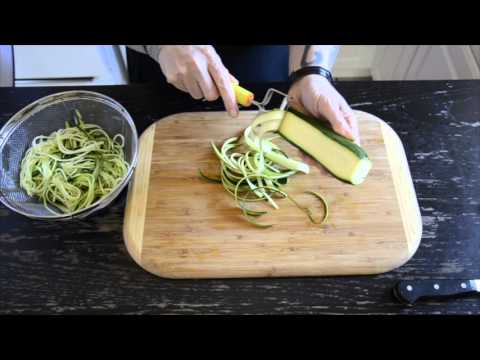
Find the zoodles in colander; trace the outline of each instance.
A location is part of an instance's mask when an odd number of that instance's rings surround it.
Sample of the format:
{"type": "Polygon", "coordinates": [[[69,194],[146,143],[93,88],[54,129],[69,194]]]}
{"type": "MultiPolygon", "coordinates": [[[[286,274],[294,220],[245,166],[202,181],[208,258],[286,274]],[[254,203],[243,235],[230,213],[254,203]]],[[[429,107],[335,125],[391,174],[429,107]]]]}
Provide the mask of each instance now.
{"type": "Polygon", "coordinates": [[[86,208],[108,195],[120,184],[127,174],[129,165],[125,159],[124,148],[125,138],[120,134],[114,135],[112,139],[100,126],[84,122],[79,111],[75,109],[74,116],[74,127],[67,120],[65,129],[60,129],[47,136],[36,136],[21,162],[20,185],[30,196],[34,196],[42,200],[46,208],[54,214],[58,214],[57,210],[50,207],[52,205],[64,213],[72,213],[86,208]]]}

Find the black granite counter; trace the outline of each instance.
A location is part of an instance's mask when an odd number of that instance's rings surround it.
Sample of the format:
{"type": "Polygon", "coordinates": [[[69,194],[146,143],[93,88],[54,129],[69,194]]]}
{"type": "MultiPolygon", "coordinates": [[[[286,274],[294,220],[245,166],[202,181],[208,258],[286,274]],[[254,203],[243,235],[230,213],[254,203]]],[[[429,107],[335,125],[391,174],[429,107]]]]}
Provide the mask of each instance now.
{"type": "MultiPolygon", "coordinates": [[[[416,255],[403,267],[382,275],[349,277],[212,280],[169,280],[156,277],[139,268],[126,252],[122,237],[122,228],[126,191],[109,207],[85,220],[76,220],[68,223],[36,221],[17,215],[0,205],[0,314],[94,314],[98,313],[207,314],[480,314],[480,296],[439,302],[420,303],[414,307],[404,307],[393,300],[390,291],[396,281],[402,279],[452,278],[480,278],[480,81],[413,81],[409,82],[342,82],[337,85],[354,109],[370,112],[388,122],[399,135],[404,144],[421,210],[424,228],[422,240],[416,255]]],[[[221,103],[203,103],[171,88],[148,85],[89,87],[85,89],[103,93],[122,103],[131,114],[141,133],[152,121],[177,112],[212,110],[222,110],[221,103]]],[[[0,88],[0,127],[19,109],[40,97],[72,88],[43,88],[0,88]]],[[[242,84],[261,96],[269,86],[286,91],[285,84],[242,84]]]]}

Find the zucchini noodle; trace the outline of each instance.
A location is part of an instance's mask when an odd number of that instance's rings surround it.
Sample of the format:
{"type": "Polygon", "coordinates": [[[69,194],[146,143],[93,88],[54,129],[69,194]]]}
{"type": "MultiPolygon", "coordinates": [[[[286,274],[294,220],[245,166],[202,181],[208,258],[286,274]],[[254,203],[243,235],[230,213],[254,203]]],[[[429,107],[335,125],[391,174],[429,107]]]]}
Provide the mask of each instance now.
{"type": "Polygon", "coordinates": [[[203,171],[199,169],[199,176],[205,180],[221,184],[227,192],[234,197],[236,204],[241,210],[243,215],[247,221],[256,226],[263,228],[271,227],[273,225],[259,223],[255,219],[267,213],[266,211],[258,211],[247,208],[245,203],[252,202],[266,201],[275,209],[279,208],[275,199],[287,198],[301,210],[306,213],[311,222],[315,224],[323,224],[327,219],[329,211],[327,202],[320,194],[310,191],[305,192],[315,196],[324,205],[324,214],[322,220],[315,220],[310,209],[302,206],[283,190],[290,178],[298,172],[308,173],[308,165],[291,159],[275,144],[270,141],[274,139],[256,135],[252,126],[244,130],[243,137],[233,137],[225,140],[220,148],[211,142],[212,149],[220,162],[219,176],[215,177],[206,175],[203,171]]]}
{"type": "Polygon", "coordinates": [[[21,163],[20,180],[20,186],[31,196],[39,198],[47,209],[56,215],[72,213],[86,208],[108,195],[120,184],[127,174],[129,165],[125,160],[124,148],[125,140],[122,135],[117,134],[111,138],[100,126],[83,122],[80,112],[75,109],[74,116],[75,126],[71,126],[67,120],[65,128],[54,132],[48,136],[41,135],[34,138],[21,163]]]}

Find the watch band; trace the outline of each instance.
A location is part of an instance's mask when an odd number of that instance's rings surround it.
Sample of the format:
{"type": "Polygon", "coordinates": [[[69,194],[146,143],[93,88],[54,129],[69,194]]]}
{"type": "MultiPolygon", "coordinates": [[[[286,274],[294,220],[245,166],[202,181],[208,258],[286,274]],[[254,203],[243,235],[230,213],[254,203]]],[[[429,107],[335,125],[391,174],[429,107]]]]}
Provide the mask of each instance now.
{"type": "Polygon", "coordinates": [[[320,66],[308,66],[299,69],[295,71],[291,74],[289,79],[290,81],[290,85],[293,85],[295,82],[308,75],[314,74],[323,76],[324,77],[331,83],[334,81],[332,75],[330,71],[320,66]]]}

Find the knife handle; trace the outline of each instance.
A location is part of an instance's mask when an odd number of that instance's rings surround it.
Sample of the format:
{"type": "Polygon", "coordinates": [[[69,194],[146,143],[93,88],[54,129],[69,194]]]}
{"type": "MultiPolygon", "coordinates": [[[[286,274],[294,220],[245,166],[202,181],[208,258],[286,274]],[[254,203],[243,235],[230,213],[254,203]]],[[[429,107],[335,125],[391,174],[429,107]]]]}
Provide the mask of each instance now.
{"type": "Polygon", "coordinates": [[[402,302],[409,304],[413,304],[421,298],[440,298],[464,295],[477,292],[477,290],[473,282],[469,280],[415,280],[413,281],[399,281],[395,286],[393,290],[395,297],[402,302]]]}

